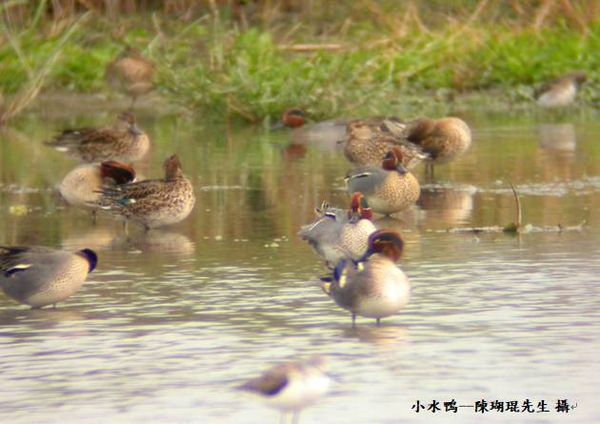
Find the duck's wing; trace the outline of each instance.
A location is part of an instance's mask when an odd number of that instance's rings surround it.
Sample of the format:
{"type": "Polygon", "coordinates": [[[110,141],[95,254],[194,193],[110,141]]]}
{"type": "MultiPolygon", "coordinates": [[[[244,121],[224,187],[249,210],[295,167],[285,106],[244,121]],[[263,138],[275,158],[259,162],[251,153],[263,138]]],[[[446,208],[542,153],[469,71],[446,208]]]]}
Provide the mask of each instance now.
{"type": "Polygon", "coordinates": [[[101,195],[99,200],[92,205],[98,206],[104,209],[108,209],[124,207],[141,201],[158,197],[164,193],[166,181],[162,180],[146,180],[138,182],[125,184],[114,186],[104,186],[99,192],[101,195]]]}
{"type": "Polygon", "coordinates": [[[113,145],[118,144],[123,137],[122,133],[111,128],[102,128],[89,133],[84,137],[82,138],[80,143],[82,147],[91,147],[95,145],[113,145]]]}
{"type": "Polygon", "coordinates": [[[290,365],[284,364],[269,370],[262,375],[256,378],[250,380],[244,384],[238,387],[239,389],[253,392],[261,394],[265,396],[275,396],[285,388],[289,384],[288,373],[290,369],[290,365]]]}
{"type": "Polygon", "coordinates": [[[360,192],[367,196],[373,193],[378,185],[382,183],[386,176],[386,171],[379,167],[369,166],[371,167],[360,167],[348,172],[345,179],[349,192],[360,192]]]}
{"type": "Polygon", "coordinates": [[[67,129],[63,130],[60,134],[56,135],[53,139],[44,141],[44,144],[58,149],[63,148],[67,149],[74,146],[79,145],[83,140],[92,135],[98,130],[94,128],[87,127],[85,128],[67,129]]]}
{"type": "Polygon", "coordinates": [[[0,271],[7,277],[17,272],[25,271],[32,266],[30,255],[33,254],[45,254],[53,252],[53,249],[40,246],[0,246],[0,271]]]}

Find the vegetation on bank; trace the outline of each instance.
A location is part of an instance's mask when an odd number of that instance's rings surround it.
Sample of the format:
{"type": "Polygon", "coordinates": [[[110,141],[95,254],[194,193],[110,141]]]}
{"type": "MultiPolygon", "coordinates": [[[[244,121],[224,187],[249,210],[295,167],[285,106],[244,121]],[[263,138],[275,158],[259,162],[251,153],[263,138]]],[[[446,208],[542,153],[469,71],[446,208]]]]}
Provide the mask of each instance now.
{"type": "Polygon", "coordinates": [[[0,50],[0,86],[6,98],[28,104],[41,89],[83,92],[104,92],[108,90],[104,80],[105,65],[126,45],[138,47],[157,64],[156,88],[168,101],[199,113],[213,113],[217,116],[239,116],[252,121],[277,116],[289,105],[305,108],[315,118],[364,112],[381,113],[387,109],[407,102],[426,103],[445,101],[466,92],[493,89],[505,102],[530,101],[534,85],[573,69],[585,69],[590,80],[580,96],[582,103],[595,104],[598,96],[592,88],[598,81],[600,38],[599,8],[586,1],[505,2],[457,0],[453,2],[402,2],[365,0],[357,2],[302,2],[288,1],[221,2],[155,2],[154,8],[146,7],[147,2],[130,0],[118,3],[137,13],[133,18],[119,10],[102,9],[103,2],[91,0],[79,3],[66,1],[59,15],[56,8],[61,1],[26,2],[15,0],[0,5],[3,16],[0,50]],[[319,10],[306,10],[304,3],[319,4],[319,10]],[[166,5],[177,3],[181,9],[172,11],[166,5]],[[255,9],[244,12],[243,4],[255,5],[255,9]]]}

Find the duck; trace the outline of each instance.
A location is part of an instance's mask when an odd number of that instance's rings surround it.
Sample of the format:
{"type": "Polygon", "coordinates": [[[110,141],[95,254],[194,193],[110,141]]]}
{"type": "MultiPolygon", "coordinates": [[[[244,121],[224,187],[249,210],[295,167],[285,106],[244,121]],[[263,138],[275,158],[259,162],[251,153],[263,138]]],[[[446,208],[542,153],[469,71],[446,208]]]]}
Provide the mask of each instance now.
{"type": "Polygon", "coordinates": [[[403,139],[406,126],[397,118],[371,118],[351,120],[346,126],[346,139],[341,141],[344,145],[344,155],[352,164],[359,166],[378,165],[386,153],[392,148],[396,148],[402,151],[403,164],[406,169],[411,169],[427,158],[427,154],[418,146],[407,142],[403,139]]]}
{"type": "Polygon", "coordinates": [[[287,147],[287,150],[300,151],[302,157],[305,153],[306,147],[313,147],[323,151],[332,152],[336,152],[342,149],[340,141],[345,135],[346,131],[347,120],[342,118],[338,119],[333,119],[317,122],[308,123],[306,115],[301,109],[295,108],[290,108],[285,111],[280,120],[271,129],[289,128],[290,143],[287,147]]]}
{"type": "Polygon", "coordinates": [[[301,109],[295,108],[290,108],[285,110],[280,119],[271,129],[276,129],[285,127],[290,128],[299,128],[305,125],[307,122],[305,113],[301,109]]]}
{"type": "Polygon", "coordinates": [[[446,117],[438,119],[433,119],[425,117],[415,119],[410,121],[405,124],[404,134],[403,138],[410,144],[421,150],[426,156],[424,160],[427,166],[427,172],[433,179],[433,170],[434,165],[446,163],[461,155],[470,147],[472,140],[471,130],[466,122],[459,118],[455,117],[446,117]]]}
{"type": "Polygon", "coordinates": [[[195,205],[195,196],[192,184],[183,172],[179,156],[175,154],[164,160],[164,167],[165,177],[161,179],[155,179],[123,184],[110,187],[103,187],[100,191],[100,199],[91,204],[119,216],[124,217],[126,221],[133,221],[142,225],[147,231],[153,228],[174,224],[183,220],[189,215],[195,205]]]}
{"type": "Polygon", "coordinates": [[[587,79],[586,73],[582,71],[573,71],[562,76],[552,81],[545,83],[535,91],[534,96],[538,105],[544,108],[557,108],[569,106],[574,102],[579,88],[587,79]]]}
{"type": "Polygon", "coordinates": [[[327,374],[329,363],[328,357],[321,355],[316,355],[305,360],[295,361],[290,361],[274,366],[258,376],[237,387],[238,390],[249,392],[259,396],[266,405],[281,411],[281,422],[285,422],[288,414],[292,413],[292,422],[297,423],[302,409],[315,403],[328,392],[332,380],[327,374]]]}
{"type": "Polygon", "coordinates": [[[128,46],[123,50],[106,66],[105,75],[106,79],[112,87],[118,90],[123,90],[131,99],[130,109],[132,110],[138,98],[152,90],[155,70],[155,63],[143,56],[140,50],[128,46]]]}
{"type": "Polygon", "coordinates": [[[385,154],[380,166],[369,166],[356,168],[346,175],[345,180],[349,193],[361,192],[366,199],[372,211],[385,215],[389,215],[403,210],[415,204],[420,196],[420,186],[418,181],[411,172],[407,170],[403,164],[403,152],[399,147],[394,147],[385,154]]]}
{"type": "Polygon", "coordinates": [[[324,278],[321,286],[324,292],[334,300],[338,306],[351,312],[352,326],[356,326],[356,315],[369,318],[375,318],[378,326],[381,319],[395,314],[408,303],[410,296],[410,283],[404,272],[394,264],[400,259],[403,252],[404,243],[399,233],[383,229],[370,234],[368,242],[368,249],[362,258],[357,261],[343,259],[337,264],[332,276],[324,278]]]}
{"type": "Polygon", "coordinates": [[[135,180],[136,176],[135,170],[131,165],[117,161],[105,161],[98,164],[82,164],[77,166],[64,177],[58,188],[61,195],[67,203],[73,206],[80,207],[92,208],[92,216],[95,223],[96,218],[96,207],[93,206],[98,200],[100,196],[99,192],[103,186],[116,185],[132,182],[135,180]]]}
{"type": "Polygon", "coordinates": [[[6,295],[17,302],[28,305],[33,309],[41,308],[48,305],[54,305],[68,298],[79,290],[89,274],[95,269],[98,259],[96,253],[90,249],[83,249],[73,253],[41,246],[0,246],[0,286],[6,295]]]}
{"type": "Polygon", "coordinates": [[[310,224],[302,226],[298,234],[302,239],[307,241],[317,254],[324,258],[328,267],[332,268],[343,258],[356,260],[364,254],[367,248],[368,236],[377,229],[371,221],[373,215],[364,196],[360,193],[353,193],[349,210],[345,210],[331,207],[328,203],[324,202],[321,207],[314,210],[318,218],[310,224]]]}
{"type": "Polygon", "coordinates": [[[44,142],[49,146],[68,153],[72,157],[90,163],[111,160],[118,160],[128,162],[136,161],[145,156],[150,146],[149,136],[137,127],[135,115],[129,112],[119,113],[112,127],[98,128],[88,128],[66,129],[51,140],[44,142]]]}

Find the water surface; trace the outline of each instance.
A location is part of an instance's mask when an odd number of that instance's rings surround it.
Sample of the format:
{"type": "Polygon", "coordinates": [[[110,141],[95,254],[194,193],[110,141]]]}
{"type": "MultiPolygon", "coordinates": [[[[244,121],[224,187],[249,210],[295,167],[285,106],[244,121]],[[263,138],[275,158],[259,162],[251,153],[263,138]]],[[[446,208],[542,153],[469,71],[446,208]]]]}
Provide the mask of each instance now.
{"type": "Polygon", "coordinates": [[[112,120],[111,112],[59,117],[43,111],[26,116],[0,135],[0,244],[40,244],[73,250],[88,247],[97,250],[101,262],[81,291],[54,310],[30,310],[0,295],[0,421],[15,423],[147,423],[256,423],[277,422],[278,414],[232,388],[278,361],[319,353],[331,355],[334,383],[330,395],[302,413],[302,423],[481,422],[482,416],[465,407],[455,413],[414,411],[412,404],[456,399],[459,404],[472,405],[478,400],[547,400],[550,413],[486,413],[485,422],[598,422],[596,403],[600,361],[600,219],[600,151],[595,111],[577,111],[561,115],[460,113],[475,130],[472,150],[454,163],[436,168],[436,182],[424,182],[423,168],[416,171],[425,188],[419,206],[392,219],[379,219],[377,225],[401,230],[407,244],[402,266],[414,285],[409,307],[376,327],[373,320],[359,318],[357,328],[351,328],[350,317],[320,291],[318,277],[326,271],[314,253],[295,235],[301,225],[313,219],[313,208],[326,199],[340,207],[348,202],[342,179],[349,166],[334,143],[294,132],[269,132],[261,127],[224,128],[173,117],[139,116],[140,124],[153,138],[152,154],[137,166],[145,177],[160,177],[162,160],[173,152],[181,153],[184,168],[196,187],[197,206],[183,223],[146,234],[134,227],[126,236],[119,222],[104,214],[94,226],[89,212],[64,206],[53,189],[76,163],[40,142],[66,126],[102,125],[112,120]],[[510,181],[521,194],[524,220],[537,230],[519,237],[500,233],[455,233],[448,228],[505,225],[516,219],[510,181]],[[553,410],[557,398],[578,404],[568,415],[553,410]],[[558,226],[574,226],[586,221],[583,231],[557,232],[558,226]]]}

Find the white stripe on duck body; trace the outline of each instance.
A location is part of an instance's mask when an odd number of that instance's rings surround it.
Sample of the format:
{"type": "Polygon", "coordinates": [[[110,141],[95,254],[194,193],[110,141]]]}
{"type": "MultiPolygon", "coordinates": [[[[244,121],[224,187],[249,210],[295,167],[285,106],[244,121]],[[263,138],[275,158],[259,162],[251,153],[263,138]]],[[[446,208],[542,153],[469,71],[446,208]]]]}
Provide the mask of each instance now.
{"type": "Polygon", "coordinates": [[[123,217],[127,220],[136,222],[144,226],[146,230],[176,223],[181,221],[189,215],[195,205],[195,195],[191,182],[183,173],[178,155],[172,155],[164,161],[165,178],[159,179],[147,180],[110,187],[104,187],[101,191],[101,196],[98,202],[93,203],[101,208],[123,217]]]}
{"type": "Polygon", "coordinates": [[[368,238],[376,229],[371,221],[372,213],[364,196],[360,193],[354,193],[351,200],[350,210],[335,208],[324,202],[320,208],[316,208],[317,219],[310,224],[302,226],[298,234],[302,239],[306,240],[316,253],[323,257],[331,269],[343,258],[356,260],[363,256],[368,246],[368,238]]]}
{"type": "Polygon", "coordinates": [[[99,207],[96,203],[100,198],[100,190],[105,186],[112,186],[124,184],[134,181],[136,176],[135,171],[131,165],[118,161],[105,161],[99,164],[83,164],[76,167],[65,176],[58,188],[59,192],[66,202],[73,206],[80,207],[92,208],[93,217],[95,221],[95,212],[99,207]]]}
{"type": "Polygon", "coordinates": [[[45,144],[65,152],[72,157],[85,162],[96,162],[108,160],[135,161],[140,159],[148,152],[150,145],[149,137],[137,127],[135,116],[129,112],[125,112],[118,115],[112,127],[100,128],[85,128],[67,129],[45,144]]]}
{"type": "Polygon", "coordinates": [[[64,300],[78,291],[86,279],[88,274],[97,266],[97,256],[95,252],[89,249],[84,249],[74,253],[38,246],[0,246],[0,285],[7,296],[19,302],[35,308],[39,308],[49,305],[53,305],[64,300]]]}
{"type": "Polygon", "coordinates": [[[337,305],[351,312],[353,327],[357,315],[369,318],[375,318],[378,325],[381,319],[395,314],[408,303],[410,296],[410,284],[406,274],[394,264],[401,258],[404,242],[398,233],[387,230],[379,230],[369,235],[369,247],[363,258],[357,261],[343,260],[338,263],[331,277],[323,279],[322,289],[335,301],[337,305]]]}
{"type": "Polygon", "coordinates": [[[280,410],[282,414],[281,421],[285,422],[286,415],[291,412],[293,416],[292,422],[298,422],[300,411],[307,406],[313,404],[329,391],[330,378],[326,373],[328,369],[329,362],[327,357],[321,356],[314,356],[304,361],[294,361],[281,364],[269,369],[259,377],[250,380],[237,388],[258,395],[267,406],[280,410]]]}
{"type": "Polygon", "coordinates": [[[349,172],[345,179],[349,193],[361,192],[374,212],[387,215],[399,212],[415,204],[420,195],[420,186],[418,180],[403,166],[403,151],[395,147],[386,153],[378,166],[370,166],[360,167],[349,172]]]}

